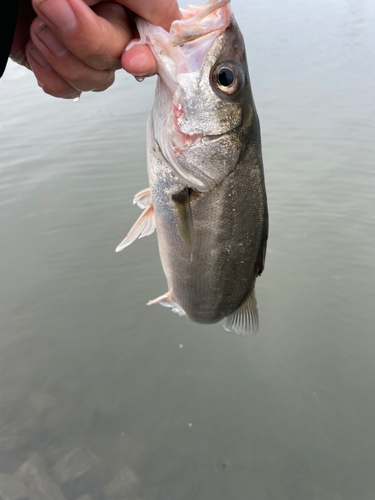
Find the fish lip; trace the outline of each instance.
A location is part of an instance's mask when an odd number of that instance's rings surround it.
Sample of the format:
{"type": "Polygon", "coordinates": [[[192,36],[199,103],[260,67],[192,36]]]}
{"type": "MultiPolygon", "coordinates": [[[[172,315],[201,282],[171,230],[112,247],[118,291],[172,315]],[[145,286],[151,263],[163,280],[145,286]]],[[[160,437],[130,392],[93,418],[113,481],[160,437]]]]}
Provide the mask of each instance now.
{"type": "MultiPolygon", "coordinates": [[[[211,29],[207,27],[207,31],[192,33],[179,33],[178,27],[182,24],[189,25],[196,23],[199,24],[206,18],[218,10],[225,8],[229,4],[231,0],[209,0],[200,7],[203,9],[191,17],[180,20],[175,20],[172,24],[170,32],[170,37],[171,45],[175,47],[180,46],[212,33],[225,30],[227,26],[220,26],[220,27],[211,29]]],[[[226,24],[228,24],[228,19],[226,24]]]]}
{"type": "Polygon", "coordinates": [[[184,134],[179,130],[179,134],[187,138],[188,142],[190,137],[195,137],[187,146],[181,147],[176,146],[171,143],[171,148],[174,154],[175,155],[179,156],[179,155],[197,147],[203,144],[213,142],[219,139],[225,135],[225,133],[214,135],[209,135],[197,134],[193,136],[189,136],[188,134],[184,134]]]}

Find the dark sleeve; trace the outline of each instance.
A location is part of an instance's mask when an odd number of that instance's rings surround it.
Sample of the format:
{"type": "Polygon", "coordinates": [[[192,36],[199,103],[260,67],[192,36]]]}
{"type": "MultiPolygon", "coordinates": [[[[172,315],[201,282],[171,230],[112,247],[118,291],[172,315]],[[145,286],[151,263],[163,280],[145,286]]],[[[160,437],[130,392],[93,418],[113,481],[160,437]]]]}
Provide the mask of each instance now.
{"type": "Polygon", "coordinates": [[[7,62],[11,48],[12,43],[17,19],[18,8],[19,0],[13,0],[7,4],[6,10],[2,10],[0,17],[0,77],[3,75],[7,62]]]}

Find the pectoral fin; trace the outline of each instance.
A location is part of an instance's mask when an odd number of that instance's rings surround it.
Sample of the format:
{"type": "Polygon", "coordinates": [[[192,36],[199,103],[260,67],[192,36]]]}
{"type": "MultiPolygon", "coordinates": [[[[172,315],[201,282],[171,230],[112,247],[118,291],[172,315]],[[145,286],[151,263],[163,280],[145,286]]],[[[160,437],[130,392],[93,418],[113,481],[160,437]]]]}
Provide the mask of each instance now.
{"type": "Polygon", "coordinates": [[[223,326],[226,331],[235,333],[246,336],[248,335],[257,333],[259,327],[258,310],[254,287],[253,288],[245,300],[236,311],[226,318],[223,326]]]}
{"type": "Polygon", "coordinates": [[[153,233],[156,227],[155,222],[155,218],[153,206],[150,202],[141,215],[137,220],[129,232],[124,240],[120,243],[116,249],[116,253],[122,250],[133,242],[138,238],[141,238],[149,235],[153,233]]]}
{"type": "Polygon", "coordinates": [[[190,190],[187,188],[177,193],[172,195],[172,200],[175,211],[177,222],[178,229],[181,236],[185,242],[189,247],[193,246],[194,237],[194,233],[192,213],[190,203],[190,190]]]}

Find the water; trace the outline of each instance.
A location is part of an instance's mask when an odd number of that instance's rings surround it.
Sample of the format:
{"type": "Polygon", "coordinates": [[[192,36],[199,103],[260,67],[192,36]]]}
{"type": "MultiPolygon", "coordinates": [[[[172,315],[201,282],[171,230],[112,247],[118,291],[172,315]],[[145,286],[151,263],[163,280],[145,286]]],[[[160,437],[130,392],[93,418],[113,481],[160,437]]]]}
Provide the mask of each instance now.
{"type": "Polygon", "coordinates": [[[0,472],[12,473],[36,451],[46,462],[48,474],[53,476],[53,464],[77,447],[88,447],[101,462],[95,471],[62,486],[66,500],[73,500],[87,492],[95,500],[122,498],[129,500],[372,500],[375,496],[375,369],[374,158],[375,7],[371,0],[351,0],[270,2],[233,0],[233,6],[246,40],[253,89],[261,122],[270,216],[270,236],[265,271],[257,285],[261,333],[247,340],[225,333],[220,325],[200,326],[157,306],[147,308],[144,303],[167,291],[154,235],[138,241],[118,255],[114,251],[140,212],[132,204],[133,194],[147,186],[145,128],[153,97],[155,79],[146,79],[141,85],[124,73],[118,73],[116,84],[103,94],[84,94],[78,103],[54,99],[43,94],[27,71],[10,64],[0,84],[1,115],[0,174],[0,280],[0,472]],[[123,496],[115,497],[106,485],[125,467],[123,496]]]}

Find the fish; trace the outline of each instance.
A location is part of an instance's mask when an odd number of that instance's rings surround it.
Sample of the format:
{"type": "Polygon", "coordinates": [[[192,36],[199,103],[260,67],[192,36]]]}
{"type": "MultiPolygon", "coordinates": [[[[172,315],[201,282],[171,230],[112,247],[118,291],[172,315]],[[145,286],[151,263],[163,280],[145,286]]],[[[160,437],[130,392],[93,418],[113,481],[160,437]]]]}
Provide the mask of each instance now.
{"type": "Polygon", "coordinates": [[[248,336],[259,329],[258,309],[255,293],[255,282],[264,269],[268,234],[268,210],[262,157],[260,126],[251,88],[244,39],[230,7],[230,0],[210,0],[200,6],[188,6],[186,10],[181,9],[181,19],[173,22],[169,32],[140,18],[135,21],[141,38],[138,43],[149,45],[157,61],[158,75],[154,103],[147,124],[147,166],[149,187],[136,194],[134,201],[144,211],[115,251],[120,251],[135,241],[156,231],[161,261],[169,291],[147,304],[161,304],[197,323],[210,324],[224,320],[224,330],[248,336]]]}

